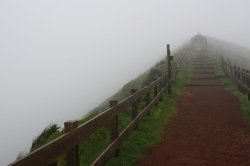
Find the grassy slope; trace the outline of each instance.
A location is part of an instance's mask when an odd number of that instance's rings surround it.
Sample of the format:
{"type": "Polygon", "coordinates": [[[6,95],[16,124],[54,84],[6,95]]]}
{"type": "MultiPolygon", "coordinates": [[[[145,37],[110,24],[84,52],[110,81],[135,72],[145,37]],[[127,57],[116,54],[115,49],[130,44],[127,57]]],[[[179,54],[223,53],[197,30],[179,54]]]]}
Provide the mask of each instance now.
{"type": "MultiPolygon", "coordinates": [[[[180,97],[180,93],[185,86],[187,82],[180,79],[173,88],[173,94],[169,95],[166,94],[162,97],[164,98],[164,102],[158,104],[158,107],[154,107],[151,112],[150,116],[145,117],[140,123],[139,130],[132,132],[127,141],[125,141],[120,149],[120,158],[112,158],[106,165],[121,165],[134,165],[136,161],[138,161],[143,153],[146,151],[147,147],[151,146],[159,142],[161,138],[162,128],[167,122],[174,112],[175,104],[178,97],[180,97]]],[[[109,132],[110,134],[109,124],[107,124],[101,128],[80,144],[80,155],[81,165],[90,165],[101,153],[110,143],[110,139],[109,132]]],[[[150,70],[137,77],[137,79],[133,80],[125,85],[118,93],[112,96],[112,98],[116,98],[120,101],[125,98],[130,94],[130,89],[135,88],[140,89],[147,78],[151,75],[150,70]]],[[[119,127],[120,133],[131,121],[131,108],[128,108],[119,115],[119,127]]],[[[56,131],[47,138],[42,140],[32,150],[34,150],[57,138],[63,134],[64,130],[60,131],[56,131]]],[[[167,69],[166,60],[164,60],[156,64],[155,68],[162,70],[165,73],[167,69]]],[[[78,125],[83,124],[83,123],[99,114],[99,112],[92,112],[89,116],[82,119],[78,120],[78,125]]],[[[179,78],[183,77],[185,78],[191,70],[186,69],[185,64],[178,76],[179,78]]],[[[58,166],[65,165],[65,155],[61,155],[56,161],[58,166]]],[[[182,49],[174,55],[176,61],[182,53],[182,49]]],[[[143,110],[146,102],[142,101],[139,107],[139,111],[143,110]]],[[[150,95],[153,96],[153,93],[150,95]]]]}
{"type": "Polygon", "coordinates": [[[250,65],[250,50],[240,46],[224,41],[210,37],[207,37],[208,42],[208,46],[211,51],[217,55],[222,55],[224,58],[232,63],[232,65],[236,65],[238,67],[249,69],[250,65]]]}
{"type": "MultiPolygon", "coordinates": [[[[159,103],[158,107],[154,107],[151,111],[151,115],[146,117],[139,123],[139,130],[132,132],[128,139],[124,142],[120,148],[120,158],[111,158],[107,164],[108,165],[134,165],[141,157],[148,147],[153,145],[160,141],[161,137],[162,129],[163,125],[167,123],[167,122],[174,112],[175,104],[176,99],[178,98],[183,86],[183,82],[173,88],[174,94],[172,95],[164,95],[164,102],[159,103]]],[[[104,127],[103,127],[93,134],[85,141],[80,145],[81,161],[82,165],[90,165],[101,153],[104,149],[108,146],[110,137],[109,136],[109,123],[104,127]],[[100,134],[102,139],[100,140],[100,134]]],[[[120,133],[131,121],[131,107],[122,112],[119,116],[119,127],[120,133]]],[[[124,97],[127,96],[124,94],[130,93],[130,89],[134,88],[134,84],[138,83],[142,84],[147,77],[142,78],[142,75],[138,77],[138,81],[136,79],[132,81],[127,84],[116,94],[113,97],[119,94],[124,97]]],[[[166,61],[164,60],[155,66],[165,71],[166,71],[166,61]]],[[[139,109],[139,113],[145,106],[145,102],[141,102],[139,109]]],[[[182,51],[180,51],[175,55],[176,59],[180,56],[182,51]]],[[[146,73],[149,74],[149,72],[146,73]]]]}

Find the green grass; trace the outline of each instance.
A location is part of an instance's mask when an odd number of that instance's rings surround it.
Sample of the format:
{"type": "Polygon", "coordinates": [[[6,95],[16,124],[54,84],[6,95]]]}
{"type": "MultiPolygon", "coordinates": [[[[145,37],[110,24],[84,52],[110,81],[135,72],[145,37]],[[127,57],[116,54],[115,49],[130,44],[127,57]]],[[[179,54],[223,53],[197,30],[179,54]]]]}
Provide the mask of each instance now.
{"type": "Polygon", "coordinates": [[[141,122],[139,124],[139,129],[132,132],[128,139],[124,142],[120,148],[120,157],[116,158],[114,157],[109,160],[107,164],[108,165],[135,165],[136,162],[140,160],[142,154],[146,153],[147,148],[156,144],[161,140],[161,135],[163,131],[164,124],[166,124],[172,116],[174,112],[175,108],[175,103],[173,100],[177,97],[174,95],[166,95],[166,94],[162,97],[164,98],[164,102],[160,102],[158,103],[158,107],[154,107],[150,112],[150,116],[145,116],[141,122]]]}

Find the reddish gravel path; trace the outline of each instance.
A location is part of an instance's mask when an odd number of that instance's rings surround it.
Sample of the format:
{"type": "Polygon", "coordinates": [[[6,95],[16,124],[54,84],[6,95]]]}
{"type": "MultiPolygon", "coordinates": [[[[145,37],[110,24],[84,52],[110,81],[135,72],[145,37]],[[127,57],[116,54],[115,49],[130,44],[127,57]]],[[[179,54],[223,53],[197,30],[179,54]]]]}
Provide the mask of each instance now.
{"type": "MultiPolygon", "coordinates": [[[[166,126],[162,138],[162,142],[155,146],[148,149],[147,153],[137,165],[138,166],[177,166],[181,165],[194,166],[250,166],[250,127],[244,119],[238,98],[233,95],[222,86],[214,86],[210,87],[206,86],[195,86],[193,87],[189,87],[184,91],[182,96],[178,103],[175,116],[172,119],[166,126]]],[[[220,83],[220,80],[208,79],[196,79],[191,81],[194,83],[199,80],[201,84],[220,83]]],[[[216,74],[207,73],[208,77],[216,74]]],[[[206,76],[206,73],[201,75],[206,76]]],[[[198,74],[195,72],[194,76],[198,74]]]]}
{"type": "Polygon", "coordinates": [[[160,165],[177,166],[182,165],[199,166],[203,165],[220,166],[227,165],[236,166],[241,165],[250,166],[250,132],[242,115],[239,101],[236,97],[222,87],[188,87],[183,93],[182,99],[178,102],[177,112],[170,123],[166,127],[163,136],[163,140],[161,143],[154,147],[149,148],[145,157],[136,165],[141,166],[145,165],[149,166],[152,165],[156,166],[160,165]]]}
{"type": "Polygon", "coordinates": [[[198,70],[207,70],[205,69],[210,70],[214,68],[210,67],[196,67],[193,69],[198,70]]]}
{"type": "Polygon", "coordinates": [[[192,75],[195,77],[212,77],[216,75],[213,73],[211,73],[203,74],[196,73],[192,75]]]}
{"type": "Polygon", "coordinates": [[[223,83],[219,80],[213,79],[202,80],[204,79],[195,79],[191,81],[191,83],[198,84],[220,84],[223,83]]]}

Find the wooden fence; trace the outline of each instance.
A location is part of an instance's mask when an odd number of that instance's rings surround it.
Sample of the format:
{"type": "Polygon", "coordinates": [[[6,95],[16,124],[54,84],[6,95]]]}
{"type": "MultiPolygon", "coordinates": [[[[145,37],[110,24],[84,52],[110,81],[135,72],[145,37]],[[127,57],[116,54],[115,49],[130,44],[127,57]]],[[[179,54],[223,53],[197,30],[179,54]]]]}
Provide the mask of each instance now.
{"type": "Polygon", "coordinates": [[[244,95],[247,94],[248,96],[248,100],[250,100],[250,77],[249,70],[241,69],[240,68],[236,66],[232,66],[231,63],[228,62],[224,60],[224,59],[221,55],[221,66],[223,70],[226,75],[226,76],[231,78],[233,82],[235,82],[239,91],[243,93],[244,95]]]}
{"type": "MultiPolygon", "coordinates": [[[[180,67],[178,64],[178,69],[171,71],[171,61],[173,58],[170,54],[169,45],[167,45],[167,50],[168,72],[160,77],[156,80],[145,87],[139,90],[131,90],[132,95],[118,103],[118,101],[114,100],[110,101],[110,108],[90,120],[79,126],[77,126],[77,121],[68,121],[64,123],[65,130],[65,134],[56,139],[49,143],[30,153],[26,156],[10,164],[10,166],[23,166],[32,165],[41,166],[48,165],[61,155],[66,153],[66,166],[79,166],[79,143],[83,141],[93,133],[100,128],[109,122],[110,122],[110,134],[111,140],[110,144],[102,153],[91,165],[104,165],[113,155],[118,156],[119,148],[124,141],[134,129],[138,127],[139,123],[143,117],[150,114],[150,109],[160,101],[163,101],[162,95],[168,91],[168,93],[171,93],[171,85],[175,80],[180,69],[180,67]],[[132,122],[119,134],[118,127],[118,116],[122,111],[131,106],[132,108],[132,122]],[[138,114],[138,102],[144,96],[146,100],[146,105],[143,111],[138,114]],[[154,98],[150,102],[150,93],[153,89],[154,93],[154,98]]],[[[179,58],[183,58],[184,54],[179,58]]]]}

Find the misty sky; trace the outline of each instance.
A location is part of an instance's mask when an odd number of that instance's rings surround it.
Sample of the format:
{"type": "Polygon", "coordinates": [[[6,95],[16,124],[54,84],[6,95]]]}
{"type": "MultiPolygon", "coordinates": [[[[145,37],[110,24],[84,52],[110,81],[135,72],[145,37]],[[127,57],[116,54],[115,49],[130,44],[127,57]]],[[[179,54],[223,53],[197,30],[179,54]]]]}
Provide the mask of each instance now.
{"type": "Polygon", "coordinates": [[[119,90],[123,85],[148,69],[166,55],[166,44],[170,44],[171,49],[177,48],[199,32],[203,35],[209,36],[228,41],[250,49],[250,9],[249,11],[250,1],[234,0],[209,0],[205,1],[191,0],[186,1],[170,0],[140,0],[119,1],[111,0],[102,1],[98,0],[72,1],[58,0],[50,1],[46,0],[34,1],[29,0],[15,1],[0,0],[0,109],[1,113],[0,120],[0,165],[5,165],[15,160],[18,152],[30,148],[32,139],[51,122],[57,122],[62,125],[64,121],[80,118],[107,98],[119,90]]]}

